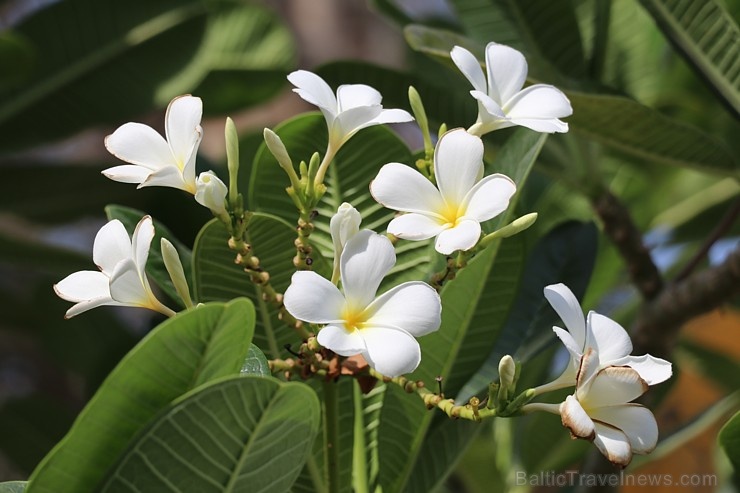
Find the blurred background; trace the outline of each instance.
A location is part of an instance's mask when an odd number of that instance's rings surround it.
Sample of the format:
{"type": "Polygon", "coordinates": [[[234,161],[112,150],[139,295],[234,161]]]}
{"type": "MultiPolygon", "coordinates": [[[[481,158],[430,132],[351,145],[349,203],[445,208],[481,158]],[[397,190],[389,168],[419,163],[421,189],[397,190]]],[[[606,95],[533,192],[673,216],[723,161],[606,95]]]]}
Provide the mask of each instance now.
{"type": "MultiPolygon", "coordinates": [[[[570,134],[550,137],[524,193],[524,207],[541,215],[529,233],[531,264],[557,270],[583,299],[584,309],[596,309],[639,333],[642,347],[661,351],[675,362],[677,378],[651,393],[664,442],[649,459],[631,466],[630,472],[707,475],[679,491],[733,491],[732,467],[716,443],[719,429],[737,409],[740,384],[740,316],[737,310],[740,264],[734,259],[735,278],[719,293],[711,291],[713,278],[696,276],[704,272],[725,274],[738,250],[740,40],[737,27],[740,1],[534,0],[276,0],[272,1],[182,0],[5,0],[0,2],[0,169],[4,177],[0,204],[0,481],[25,478],[56,443],[117,361],[160,319],[134,309],[101,308],[67,321],[62,318],[69,304],[55,297],[51,285],[72,272],[90,268],[93,236],[106,220],[104,206],[117,203],[145,211],[167,225],[175,238],[188,246],[210,214],[179,190],[141,189],[104,179],[99,172],[118,163],[103,147],[103,138],[125,121],[140,121],[162,131],[166,104],[176,95],[188,93],[203,97],[206,116],[198,167],[216,169],[225,177],[224,116],[232,116],[240,133],[242,170],[248,170],[264,129],[312,108],[292,93],[285,76],[297,67],[317,71],[334,87],[341,83],[369,83],[383,92],[385,106],[407,108],[406,87],[414,83],[424,99],[433,127],[471,125],[477,111],[466,81],[438,52],[459,41],[480,55],[488,40],[515,46],[528,56],[531,81],[552,83],[566,90],[574,105],[570,134]],[[643,330],[651,302],[692,278],[691,292],[709,292],[712,300],[689,314],[681,312],[654,332],[643,330]],[[608,195],[617,201],[648,248],[662,284],[651,292],[634,280],[643,270],[639,260],[622,250],[624,224],[604,210],[603,198],[608,195]],[[670,14],[680,28],[666,28],[670,14]]],[[[486,425],[446,484],[448,491],[476,492],[530,489],[533,485],[513,485],[512,471],[558,471],[590,467],[587,444],[571,441],[554,416],[486,425]],[[514,457],[498,455],[500,444],[517,437],[514,457]]],[[[551,331],[554,313],[511,322],[524,325],[519,357],[532,357],[545,373],[559,361],[551,331]]],[[[419,131],[412,124],[395,127],[415,151],[422,145],[419,131]]],[[[504,131],[486,137],[493,154],[508,133],[504,131]]]]}

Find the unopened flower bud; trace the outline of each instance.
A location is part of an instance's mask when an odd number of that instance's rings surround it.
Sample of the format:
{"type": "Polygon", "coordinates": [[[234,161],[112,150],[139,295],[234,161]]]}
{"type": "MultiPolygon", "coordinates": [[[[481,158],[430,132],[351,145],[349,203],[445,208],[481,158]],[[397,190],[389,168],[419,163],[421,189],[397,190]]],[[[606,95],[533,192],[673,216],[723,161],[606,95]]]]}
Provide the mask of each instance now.
{"type": "Polygon", "coordinates": [[[330,230],[334,249],[333,278],[338,279],[339,273],[339,260],[345,244],[353,236],[359,231],[361,220],[361,215],[351,204],[344,202],[339,207],[336,214],[330,219],[330,230]]]}
{"type": "Polygon", "coordinates": [[[227,214],[225,206],[225,202],[228,191],[226,185],[211,171],[201,173],[198,177],[196,184],[196,189],[195,198],[197,202],[211,210],[213,214],[220,217],[227,214]]]}

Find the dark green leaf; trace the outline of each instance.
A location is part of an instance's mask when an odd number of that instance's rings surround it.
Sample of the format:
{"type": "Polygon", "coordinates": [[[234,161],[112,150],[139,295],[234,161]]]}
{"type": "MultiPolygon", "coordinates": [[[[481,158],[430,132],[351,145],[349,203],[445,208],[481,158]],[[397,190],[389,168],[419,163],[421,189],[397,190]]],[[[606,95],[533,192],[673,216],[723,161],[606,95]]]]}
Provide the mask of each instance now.
{"type": "Polygon", "coordinates": [[[736,482],[740,482],[740,410],[733,415],[733,416],[721,429],[718,436],[718,441],[733,465],[736,482]]]}
{"type": "Polygon", "coordinates": [[[69,433],[41,463],[31,475],[29,491],[55,493],[89,491],[93,489],[139,429],[173,401],[193,388],[220,377],[238,374],[246,357],[254,329],[254,308],[248,300],[240,299],[226,304],[214,303],[189,310],[169,319],[152,332],[118,364],[80,415],[69,433]]]}
{"type": "MultiPolygon", "coordinates": [[[[184,306],[182,301],[177,292],[165,266],[161,251],[161,238],[166,238],[174,245],[178,252],[187,279],[192,279],[191,266],[191,251],[183,244],[162,224],[154,219],[155,236],[151,243],[149,255],[146,267],[146,272],[167,295],[181,306],[184,306]]],[[[117,219],[121,221],[131,236],[139,221],[147,214],[128,207],[116,205],[109,205],[104,209],[109,220],[117,219]]]]}
{"type": "Polygon", "coordinates": [[[254,344],[251,343],[245,360],[241,369],[241,374],[246,375],[271,376],[270,368],[267,359],[260,349],[254,344]]]}
{"type": "Polygon", "coordinates": [[[282,383],[275,379],[252,376],[225,379],[200,387],[179,399],[155,420],[141,431],[117,464],[107,474],[100,492],[132,492],[153,491],[215,493],[248,492],[286,492],[298,475],[309,453],[318,430],[320,418],[319,401],[309,387],[300,383],[282,383]]]}

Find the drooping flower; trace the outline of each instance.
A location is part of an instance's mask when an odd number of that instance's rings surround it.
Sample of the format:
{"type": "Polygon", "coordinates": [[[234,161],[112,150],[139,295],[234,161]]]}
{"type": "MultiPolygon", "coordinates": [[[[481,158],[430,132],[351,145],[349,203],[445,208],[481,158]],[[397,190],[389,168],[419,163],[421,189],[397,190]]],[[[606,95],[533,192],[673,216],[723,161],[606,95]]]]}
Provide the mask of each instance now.
{"type": "Polygon", "coordinates": [[[335,281],[339,279],[340,271],[340,260],[343,249],[347,241],[359,231],[361,220],[361,215],[351,204],[344,202],[339,207],[336,214],[330,219],[330,229],[334,252],[333,269],[332,280],[335,281]]]}
{"type": "Polygon", "coordinates": [[[317,338],[321,345],[343,356],[362,355],[371,366],[384,375],[396,376],[413,371],[420,364],[421,354],[419,345],[415,338],[438,330],[441,320],[441,301],[436,292],[424,282],[405,282],[376,297],[377,290],[382,280],[396,262],[395,252],[390,240],[369,230],[362,230],[351,237],[345,244],[340,261],[342,291],[329,281],[314,272],[296,271],[284,296],[285,309],[297,319],[314,324],[326,324],[319,332],[317,338]]]}
{"type": "Polygon", "coordinates": [[[215,216],[222,216],[227,214],[225,202],[228,191],[227,186],[211,171],[200,173],[196,182],[195,200],[212,211],[215,216]]]}
{"type": "Polygon", "coordinates": [[[195,161],[197,152],[203,133],[200,124],[202,113],[202,102],[200,98],[187,95],[174,98],[168,106],[165,119],[165,128],[166,140],[154,129],[144,124],[131,122],[123,125],[105,139],[105,146],[113,155],[131,164],[117,166],[104,170],[103,174],[114,181],[139,184],[139,188],[150,186],[161,186],[177,188],[192,194],[196,194],[195,161]]]}
{"type": "Polygon", "coordinates": [[[575,393],[567,397],[559,407],[562,423],[570,430],[573,437],[585,439],[593,442],[606,458],[615,464],[624,467],[630,463],[633,454],[648,454],[656,447],[658,436],[658,429],[656,421],[650,410],[632,401],[648,390],[648,383],[632,368],[621,366],[601,367],[597,352],[590,347],[580,360],[575,393]]]}
{"type": "Polygon", "coordinates": [[[590,349],[594,350],[594,357],[600,367],[615,366],[627,366],[635,370],[648,385],[653,385],[667,380],[672,375],[671,362],[650,355],[634,356],[630,355],[633,349],[631,340],[624,327],[605,316],[590,310],[585,320],[578,300],[569,288],[560,283],[544,287],[544,294],[550,304],[563,321],[567,330],[553,326],[553,330],[563,343],[571,356],[568,366],[560,377],[547,386],[547,390],[573,385],[579,364],[584,354],[590,349]]]}
{"type": "Polygon", "coordinates": [[[297,70],[288,75],[288,79],[296,88],[292,90],[306,101],[318,107],[326,119],[329,131],[329,147],[334,154],[351,136],[361,129],[378,124],[407,122],[414,119],[407,111],[399,109],[384,109],[381,103],[383,97],[375,88],[362,84],[351,84],[339,86],[335,95],[329,85],[320,76],[305,70],[297,70]]]}
{"type": "Polygon", "coordinates": [[[475,56],[463,47],[455,46],[451,52],[452,60],[474,87],[470,94],[478,101],[479,114],[476,122],[468,131],[477,135],[516,125],[520,125],[539,132],[568,132],[568,124],[558,119],[572,114],[572,108],[568,99],[560,90],[551,85],[543,84],[536,84],[523,89],[528,70],[527,63],[522,53],[510,47],[491,42],[487,45],[485,53],[486,60],[487,78],[475,56]]]}
{"type": "Polygon", "coordinates": [[[54,285],[55,293],[62,298],[77,303],[66,312],[65,318],[69,318],[101,305],[130,306],[147,308],[169,315],[174,315],[173,311],[165,306],[154,296],[145,273],[145,266],[148,258],[150,245],[155,233],[151,217],[145,216],[138,223],[131,238],[119,220],[111,220],[99,230],[94,241],[93,252],[93,259],[100,271],[81,271],[73,273],[54,285]]]}
{"type": "Polygon", "coordinates": [[[435,249],[446,256],[456,250],[467,250],[475,246],[481,235],[481,222],[491,219],[505,210],[516,190],[514,182],[503,174],[494,174],[483,178],[483,144],[480,138],[460,129],[446,132],[438,141],[434,155],[434,170],[438,189],[419,172],[401,163],[390,163],[383,166],[369,188],[376,201],[388,208],[407,213],[393,219],[388,226],[388,232],[402,239],[423,240],[436,236],[435,249]]]}

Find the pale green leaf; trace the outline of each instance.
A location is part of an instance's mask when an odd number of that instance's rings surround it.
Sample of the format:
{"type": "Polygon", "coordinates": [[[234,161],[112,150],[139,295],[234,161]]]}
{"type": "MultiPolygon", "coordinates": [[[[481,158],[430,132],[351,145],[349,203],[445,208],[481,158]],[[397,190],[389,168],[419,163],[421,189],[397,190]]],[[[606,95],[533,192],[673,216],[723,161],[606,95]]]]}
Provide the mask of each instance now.
{"type": "Polygon", "coordinates": [[[719,433],[718,438],[719,442],[733,465],[736,475],[740,475],[740,410],[733,415],[733,416],[722,428],[719,433]]]}
{"type": "Polygon", "coordinates": [[[242,366],[241,371],[242,375],[248,375],[271,376],[269,364],[264,354],[255,344],[250,344],[247,356],[242,366]]]}
{"type": "Polygon", "coordinates": [[[114,369],[82,412],[65,438],[50,452],[33,473],[30,480],[29,491],[57,493],[91,491],[101,479],[106,469],[112,465],[139,429],[176,399],[195,387],[221,377],[238,374],[246,357],[254,329],[254,308],[248,300],[238,299],[227,304],[215,303],[195,308],[177,315],[162,324],[143,339],[114,369]]]}
{"type": "Polygon", "coordinates": [[[22,493],[26,490],[27,482],[23,481],[10,481],[6,482],[0,483],[0,493],[22,493]]]}

